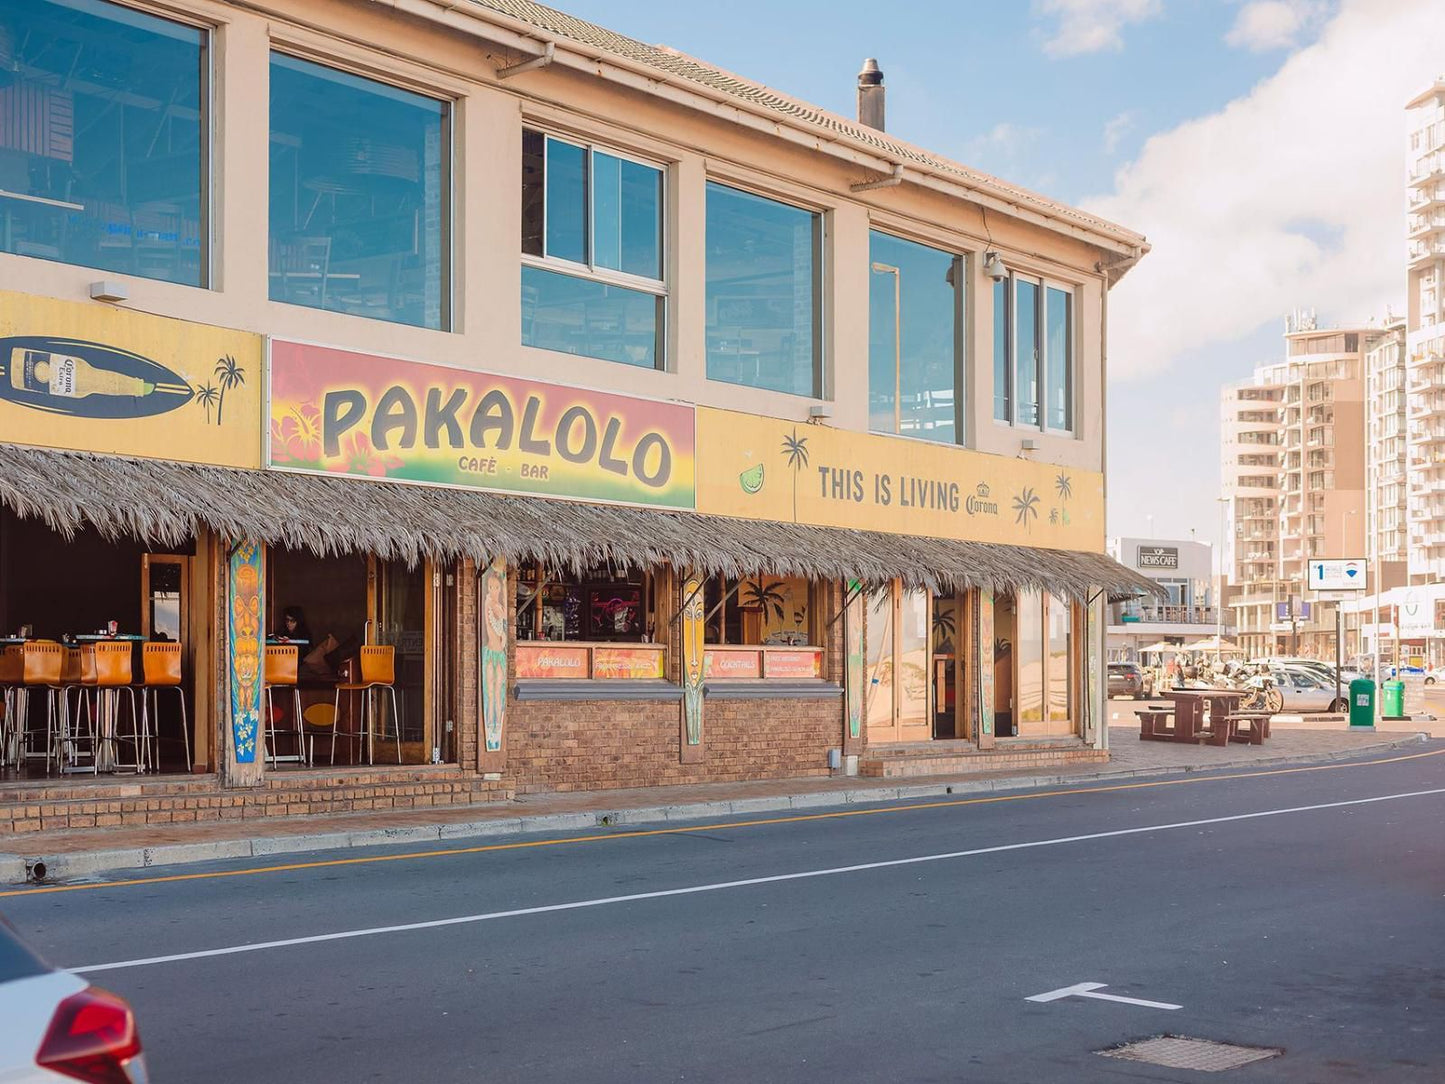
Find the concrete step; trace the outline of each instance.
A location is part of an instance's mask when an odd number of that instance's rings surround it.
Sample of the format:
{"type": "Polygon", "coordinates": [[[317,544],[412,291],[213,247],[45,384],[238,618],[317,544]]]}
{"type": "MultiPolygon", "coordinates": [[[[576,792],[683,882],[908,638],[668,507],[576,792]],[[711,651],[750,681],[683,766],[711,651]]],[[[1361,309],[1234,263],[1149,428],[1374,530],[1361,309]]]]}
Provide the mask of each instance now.
{"type": "Polygon", "coordinates": [[[1108,751],[1090,749],[1077,743],[1033,743],[1018,746],[1002,745],[983,753],[969,742],[934,742],[916,746],[871,748],[859,758],[859,775],[868,778],[897,778],[958,775],[1003,770],[1029,770],[1067,765],[1108,762],[1108,751]]]}

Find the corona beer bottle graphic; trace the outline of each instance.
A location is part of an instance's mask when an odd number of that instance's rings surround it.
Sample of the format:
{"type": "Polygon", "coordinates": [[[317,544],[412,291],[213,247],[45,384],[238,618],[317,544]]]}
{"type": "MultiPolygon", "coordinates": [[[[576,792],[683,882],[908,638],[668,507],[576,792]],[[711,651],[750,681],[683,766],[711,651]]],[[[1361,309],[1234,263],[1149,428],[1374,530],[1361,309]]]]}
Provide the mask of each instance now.
{"type": "Polygon", "coordinates": [[[52,414],[101,419],[139,418],[167,413],[189,402],[195,393],[187,379],[169,368],[139,354],[106,344],[59,337],[37,336],[0,337],[0,400],[52,414]]]}
{"type": "Polygon", "coordinates": [[[16,389],[71,398],[82,398],[96,394],[111,395],[140,396],[151,394],[155,389],[154,383],[113,371],[97,368],[82,358],[69,355],[14,347],[10,360],[9,373],[11,386],[16,389]]]}

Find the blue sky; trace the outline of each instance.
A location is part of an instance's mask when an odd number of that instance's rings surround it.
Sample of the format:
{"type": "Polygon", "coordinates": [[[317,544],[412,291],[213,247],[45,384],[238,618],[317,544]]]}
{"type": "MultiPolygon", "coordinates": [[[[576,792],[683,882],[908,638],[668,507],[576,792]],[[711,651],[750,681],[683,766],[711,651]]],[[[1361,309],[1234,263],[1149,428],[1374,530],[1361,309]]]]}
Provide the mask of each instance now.
{"type": "Polygon", "coordinates": [[[1115,291],[1110,310],[1109,533],[1218,538],[1219,388],[1279,354],[1284,313],[1301,306],[1317,308],[1322,325],[1367,320],[1404,301],[1404,102],[1445,68],[1445,2],[1434,0],[931,0],[883,5],[852,0],[732,0],[722,5],[661,4],[616,0],[561,0],[566,11],[648,42],[666,44],[842,114],[854,111],[854,77],[864,57],[876,56],[886,75],[890,132],[1066,202],[1082,205],[1148,235],[1155,250],[1115,291]]]}

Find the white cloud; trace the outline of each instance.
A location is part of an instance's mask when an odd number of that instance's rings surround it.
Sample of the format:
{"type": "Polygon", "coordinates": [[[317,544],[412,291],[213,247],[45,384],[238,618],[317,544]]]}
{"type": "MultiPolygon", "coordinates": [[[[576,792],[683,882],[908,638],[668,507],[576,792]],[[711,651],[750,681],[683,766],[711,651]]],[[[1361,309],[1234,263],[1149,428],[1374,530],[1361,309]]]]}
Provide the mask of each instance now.
{"type": "Polygon", "coordinates": [[[1052,57],[1066,57],[1108,50],[1118,50],[1123,48],[1122,31],[1126,25],[1157,16],[1162,12],[1162,0],[1033,0],[1035,14],[1058,19],[1053,32],[1044,42],[1044,51],[1052,57]]]}
{"type": "Polygon", "coordinates": [[[1250,0],[1240,10],[1225,39],[1229,45],[1259,52],[1295,47],[1302,33],[1319,21],[1326,12],[1326,4],[1321,0],[1250,0]]]}
{"type": "Polygon", "coordinates": [[[1363,320],[1402,300],[1404,291],[1404,103],[1433,79],[1440,66],[1439,43],[1445,39],[1445,5],[1437,0],[1346,0],[1315,44],[1291,56],[1276,74],[1224,109],[1150,138],[1138,158],[1118,172],[1113,195],[1085,201],[1086,208],[1149,235],[1154,251],[1115,289],[1111,305],[1110,375],[1129,378],[1161,371],[1186,350],[1232,342],[1300,305],[1314,306],[1331,321],[1363,320]]]}
{"type": "Polygon", "coordinates": [[[1103,140],[1106,152],[1112,154],[1118,147],[1123,138],[1135,128],[1137,112],[1133,110],[1127,110],[1114,116],[1104,127],[1103,140]]]}

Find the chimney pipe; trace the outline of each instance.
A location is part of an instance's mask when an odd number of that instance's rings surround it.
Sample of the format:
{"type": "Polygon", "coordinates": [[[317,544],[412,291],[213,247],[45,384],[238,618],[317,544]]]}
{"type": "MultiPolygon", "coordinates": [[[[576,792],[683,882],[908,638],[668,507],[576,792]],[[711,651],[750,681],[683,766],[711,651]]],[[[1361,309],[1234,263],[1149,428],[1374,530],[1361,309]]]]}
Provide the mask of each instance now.
{"type": "Polygon", "coordinates": [[[875,58],[867,58],[857,78],[857,119],[862,125],[881,131],[885,131],[885,97],[884,76],[875,58]]]}

